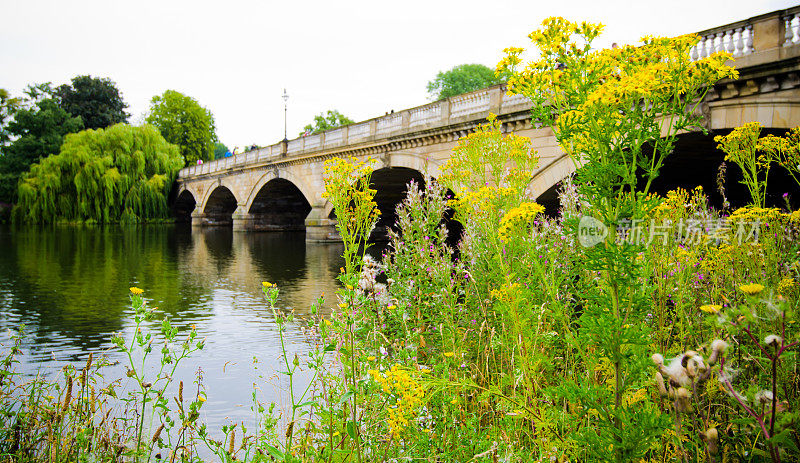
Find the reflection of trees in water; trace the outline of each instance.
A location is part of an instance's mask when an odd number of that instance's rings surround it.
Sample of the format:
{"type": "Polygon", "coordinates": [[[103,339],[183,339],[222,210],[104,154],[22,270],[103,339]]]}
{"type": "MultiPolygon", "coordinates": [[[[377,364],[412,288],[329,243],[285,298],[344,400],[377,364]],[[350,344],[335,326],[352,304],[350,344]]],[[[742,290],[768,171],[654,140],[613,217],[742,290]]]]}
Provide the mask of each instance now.
{"type": "Polygon", "coordinates": [[[1,310],[16,313],[19,321],[30,325],[37,339],[47,340],[57,333],[84,348],[98,347],[106,342],[110,332],[122,330],[124,313],[129,307],[128,288],[133,285],[145,286],[149,296],[165,307],[172,307],[180,303],[187,294],[180,282],[172,249],[175,243],[173,227],[142,226],[126,228],[116,227],[83,228],[77,227],[28,228],[2,231],[6,252],[0,264],[0,275],[4,275],[4,288],[15,296],[1,310]]]}
{"type": "Polygon", "coordinates": [[[135,286],[143,287],[152,304],[173,315],[179,324],[200,323],[214,314],[215,291],[223,289],[244,295],[256,307],[261,299],[261,281],[268,280],[281,284],[281,303],[304,312],[323,291],[328,297],[328,307],[334,303],[335,277],[341,264],[341,245],[307,244],[303,233],[236,233],[227,228],[190,229],[192,227],[151,225],[134,227],[68,227],[0,229],[0,242],[4,246],[0,256],[0,319],[9,326],[25,322],[29,327],[33,343],[60,343],[82,349],[106,347],[111,333],[128,327],[127,313],[130,306],[128,287],[135,286]]]}

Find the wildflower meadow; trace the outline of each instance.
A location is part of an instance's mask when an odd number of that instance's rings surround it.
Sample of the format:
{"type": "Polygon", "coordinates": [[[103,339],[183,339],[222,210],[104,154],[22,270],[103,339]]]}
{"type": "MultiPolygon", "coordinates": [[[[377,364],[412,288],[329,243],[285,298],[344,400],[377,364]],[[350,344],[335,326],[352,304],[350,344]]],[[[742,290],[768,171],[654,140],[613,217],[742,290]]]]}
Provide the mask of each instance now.
{"type": "Polygon", "coordinates": [[[743,171],[751,205],[734,210],[714,208],[702,187],[657,195],[651,187],[680,133],[704,130],[696,107],[711,84],[737,75],[724,51],[693,61],[688,54],[698,37],[644,38],[642,44],[595,51],[591,43],[603,32],[600,25],[550,18],[530,35],[534,60],[525,61],[529,51],[509,47],[497,70],[508,77],[508,90],[532,100],[534,121],[551,128],[562,149],[575,163],[577,173],[561,182],[559,214],[549,217],[527,190],[540,161],[527,138],[503,132],[502,122],[493,117],[459,142],[437,180],[409,185],[384,255],[370,257],[368,238],[379,214],[370,185],[371,162],[338,158],[326,164],[326,199],[333,204],[345,250],[338,294],[319,299],[304,320],[276,305],[281,282],[263,282],[264,295],[281,332],[288,322],[305,326],[311,353],[298,355],[284,347],[279,370],[290,381],[288,409],[253,401],[257,427],[229,426],[214,431],[202,424],[203,390],[197,386],[170,384],[176,362],[204,347],[193,331],[179,334],[166,319],[157,324],[140,288],[130,288],[137,326],[135,339],[115,339],[118,348],[129,354],[128,378],[114,380],[98,375],[97,359],[65,372],[59,382],[21,381],[12,373],[17,347],[6,354],[0,372],[0,451],[5,461],[202,461],[210,455],[218,461],[353,462],[675,462],[800,461],[800,394],[798,301],[800,297],[800,211],[766,207],[767,170],[785,168],[793,179],[800,174],[798,132],[761,138],[758,126],[748,125],[716,139],[727,160],[743,171]],[[313,379],[301,394],[292,386],[298,370],[311,371],[313,379]],[[170,339],[178,350],[160,349],[150,339],[170,339]],[[143,368],[155,356],[158,369],[143,368]],[[449,234],[464,229],[454,242],[449,234]]]}

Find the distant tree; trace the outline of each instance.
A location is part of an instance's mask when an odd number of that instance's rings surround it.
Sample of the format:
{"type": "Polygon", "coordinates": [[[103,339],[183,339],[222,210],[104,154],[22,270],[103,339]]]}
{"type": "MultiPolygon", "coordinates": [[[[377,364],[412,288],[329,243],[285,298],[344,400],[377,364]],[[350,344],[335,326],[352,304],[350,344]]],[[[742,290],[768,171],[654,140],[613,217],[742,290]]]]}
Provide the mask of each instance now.
{"type": "Polygon", "coordinates": [[[67,136],[58,154],[50,156],[31,166],[30,172],[24,174],[18,186],[18,202],[12,214],[18,222],[50,223],[61,220],[70,221],[94,221],[99,223],[120,222],[131,222],[168,217],[169,211],[166,199],[176,175],[183,163],[178,147],[167,142],[153,125],[136,127],[125,124],[117,124],[106,129],[88,130],[67,136]]]}
{"type": "Polygon", "coordinates": [[[220,159],[224,157],[225,155],[229,150],[227,146],[222,143],[218,142],[215,142],[214,153],[214,159],[220,159]]]}
{"type": "Polygon", "coordinates": [[[439,72],[434,79],[427,84],[427,90],[430,96],[434,100],[438,100],[473,91],[504,82],[504,80],[496,76],[494,70],[484,65],[478,64],[461,64],[447,71],[439,72]]]}
{"type": "Polygon", "coordinates": [[[208,161],[214,158],[216,137],[214,118],[210,111],[200,105],[195,99],[173,90],[166,90],[163,95],[153,97],[149,114],[145,117],[147,122],[156,126],[167,141],[178,146],[183,157],[185,165],[195,164],[199,160],[208,161]]]}
{"type": "Polygon", "coordinates": [[[19,98],[12,97],[9,92],[5,89],[0,88],[0,157],[3,153],[3,147],[7,145],[10,140],[10,134],[7,130],[7,125],[12,119],[17,110],[21,108],[22,100],[19,98]]]}
{"type": "Polygon", "coordinates": [[[299,135],[302,136],[308,134],[315,134],[354,123],[354,121],[343,115],[336,110],[328,110],[327,113],[321,113],[315,116],[312,124],[307,124],[299,135]]]}
{"type": "Polygon", "coordinates": [[[29,170],[31,164],[58,152],[66,134],[79,131],[84,127],[80,117],[72,116],[58,106],[55,100],[40,92],[41,87],[29,87],[28,99],[35,102],[28,108],[17,110],[12,121],[8,123],[5,130],[11,137],[13,141],[1,151],[4,155],[0,157],[0,202],[14,203],[16,199],[16,191],[18,180],[23,173],[29,170]]]}
{"type": "Polygon", "coordinates": [[[123,100],[121,95],[114,82],[107,78],[96,78],[89,75],[77,76],[73,78],[70,85],[65,84],[58,87],[55,91],[60,107],[74,116],[81,116],[85,129],[92,129],[105,128],[116,123],[127,122],[129,114],[124,111],[128,106],[123,100]]]}

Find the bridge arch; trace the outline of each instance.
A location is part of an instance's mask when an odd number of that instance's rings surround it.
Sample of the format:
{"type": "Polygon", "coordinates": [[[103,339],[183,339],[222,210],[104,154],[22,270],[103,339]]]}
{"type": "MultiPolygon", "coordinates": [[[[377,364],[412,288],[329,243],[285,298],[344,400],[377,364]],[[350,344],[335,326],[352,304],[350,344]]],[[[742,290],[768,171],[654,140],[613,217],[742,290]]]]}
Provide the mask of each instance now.
{"type": "Polygon", "coordinates": [[[204,201],[202,212],[204,216],[204,225],[232,225],[233,221],[233,213],[238,209],[238,201],[231,189],[223,184],[217,184],[210,188],[204,201]]]}
{"type": "Polygon", "coordinates": [[[305,220],[313,208],[299,188],[293,183],[285,178],[275,177],[263,184],[259,190],[255,192],[247,211],[250,221],[249,229],[260,230],[300,231],[305,230],[305,220]]]}
{"type": "Polygon", "coordinates": [[[255,183],[250,190],[244,205],[244,210],[249,211],[252,207],[254,202],[258,194],[266,184],[276,179],[281,179],[290,182],[302,195],[307,202],[313,205],[320,201],[319,194],[315,194],[316,190],[309,185],[304,178],[287,171],[282,171],[270,170],[262,175],[255,183]]]}
{"type": "Polygon", "coordinates": [[[197,206],[196,193],[188,188],[182,188],[178,193],[172,206],[172,212],[176,222],[191,222],[191,215],[197,206]]]}

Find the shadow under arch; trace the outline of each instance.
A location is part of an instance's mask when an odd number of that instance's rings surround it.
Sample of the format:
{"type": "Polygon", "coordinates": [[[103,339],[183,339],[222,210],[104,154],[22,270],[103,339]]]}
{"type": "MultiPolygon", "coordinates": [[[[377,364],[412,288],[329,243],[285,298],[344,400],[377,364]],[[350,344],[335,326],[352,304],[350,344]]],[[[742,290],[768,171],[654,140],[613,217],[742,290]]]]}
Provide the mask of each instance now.
{"type": "MultiPolygon", "coordinates": [[[[726,199],[733,209],[749,204],[751,200],[748,190],[742,182],[742,174],[740,169],[734,162],[726,162],[725,176],[719,177],[719,170],[726,154],[718,148],[713,137],[730,133],[732,129],[720,129],[707,134],[699,132],[690,132],[677,135],[672,152],[666,157],[657,177],[652,182],[650,192],[665,196],[669,191],[681,188],[688,190],[701,186],[714,208],[721,209],[726,199]],[[720,183],[725,187],[725,198],[723,198],[719,188],[720,183]]],[[[533,182],[539,181],[531,187],[537,202],[545,206],[547,215],[556,216],[560,208],[560,200],[558,193],[562,182],[572,171],[567,163],[571,164],[571,160],[565,155],[563,159],[550,165],[541,173],[535,174],[533,182]]],[[[768,182],[767,205],[773,207],[781,207],[785,206],[784,193],[789,193],[790,198],[800,199],[800,190],[782,168],[775,166],[770,170],[768,182]]],[[[780,128],[764,128],[761,133],[762,137],[769,135],[784,136],[787,130],[780,128]]],[[[644,188],[646,181],[640,171],[638,188],[644,188]]]]}
{"type": "Polygon", "coordinates": [[[370,188],[377,190],[374,198],[381,215],[369,240],[376,241],[383,241],[388,239],[388,231],[397,221],[396,208],[405,198],[409,183],[413,181],[417,183],[420,189],[425,190],[426,180],[422,173],[415,169],[404,167],[385,167],[373,171],[370,180],[370,188]]]}
{"type": "Polygon", "coordinates": [[[233,222],[232,217],[238,206],[237,200],[231,190],[224,186],[218,185],[209,195],[203,211],[204,217],[204,225],[215,226],[232,226],[233,222]]]}
{"type": "Polygon", "coordinates": [[[195,196],[190,190],[185,189],[180,192],[172,205],[172,213],[177,223],[191,223],[191,213],[195,210],[197,203],[195,196]]]}
{"type": "Polygon", "coordinates": [[[257,191],[250,204],[248,212],[253,218],[252,228],[256,230],[279,231],[305,231],[305,220],[312,208],[302,191],[290,180],[275,177],[269,180],[257,191]]]}

